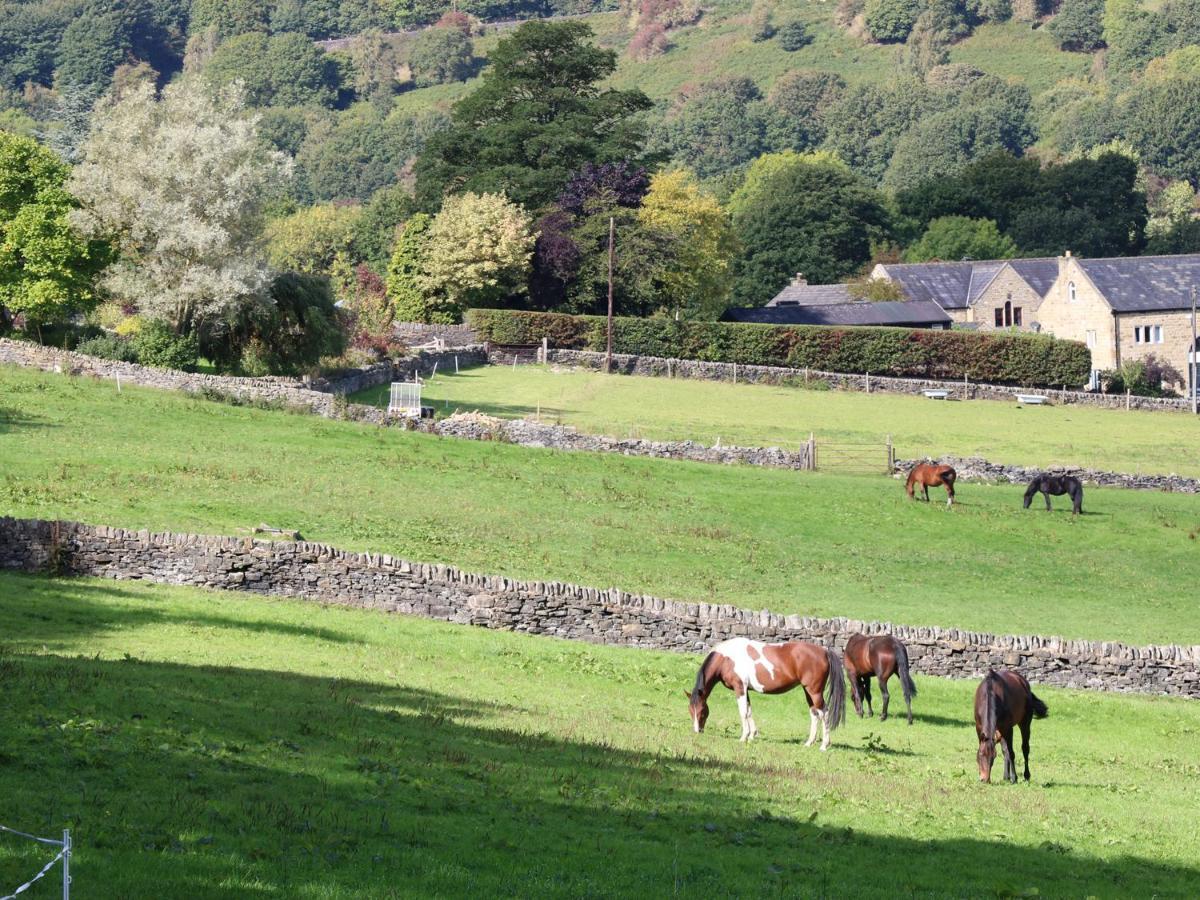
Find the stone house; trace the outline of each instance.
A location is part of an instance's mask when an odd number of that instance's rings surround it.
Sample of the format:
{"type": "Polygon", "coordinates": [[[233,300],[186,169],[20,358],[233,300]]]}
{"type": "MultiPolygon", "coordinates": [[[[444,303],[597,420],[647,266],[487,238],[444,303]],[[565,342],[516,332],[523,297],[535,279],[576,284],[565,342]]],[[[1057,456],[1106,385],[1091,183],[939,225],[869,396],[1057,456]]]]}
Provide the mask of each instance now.
{"type": "Polygon", "coordinates": [[[1092,350],[1093,387],[1098,371],[1117,368],[1127,361],[1153,356],[1172,365],[1182,374],[1181,390],[1197,383],[1192,316],[1192,290],[1200,287],[1200,254],[1188,255],[1090,259],[1078,258],[1068,252],[1057,260],[1057,275],[1045,295],[1039,313],[1042,328],[1057,337],[1082,341],[1092,350]]]}

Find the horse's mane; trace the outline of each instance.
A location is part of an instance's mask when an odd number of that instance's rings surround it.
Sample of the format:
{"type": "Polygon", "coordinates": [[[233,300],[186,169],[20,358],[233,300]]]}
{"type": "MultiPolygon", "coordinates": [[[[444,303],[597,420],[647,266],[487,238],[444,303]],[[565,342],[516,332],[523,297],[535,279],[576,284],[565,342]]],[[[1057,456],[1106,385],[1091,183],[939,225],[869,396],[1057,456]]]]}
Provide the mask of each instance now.
{"type": "Polygon", "coordinates": [[[711,663],[717,655],[714,650],[708,654],[698,670],[693,691],[693,696],[703,696],[706,687],[708,682],[708,674],[711,663]]]}

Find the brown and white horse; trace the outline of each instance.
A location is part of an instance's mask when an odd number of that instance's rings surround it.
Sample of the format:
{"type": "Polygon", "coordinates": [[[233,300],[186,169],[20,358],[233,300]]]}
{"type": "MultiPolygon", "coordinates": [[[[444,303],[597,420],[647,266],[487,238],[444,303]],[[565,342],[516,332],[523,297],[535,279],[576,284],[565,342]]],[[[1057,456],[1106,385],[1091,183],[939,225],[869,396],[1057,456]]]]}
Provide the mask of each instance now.
{"type": "Polygon", "coordinates": [[[769,644],[735,637],[718,644],[708,655],[698,671],[693,691],[685,691],[695,732],[703,732],[709,712],[707,700],[717,683],[722,683],[736,694],[742,726],[741,741],[749,741],[759,734],[752,715],[748,693],[781,694],[799,686],[803,687],[810,710],[810,732],[806,747],[814,743],[819,723],[822,730],[822,750],[828,749],[831,733],[844,721],[844,674],[841,662],[833,651],[812,643],[796,642],[769,644]]]}
{"type": "Polygon", "coordinates": [[[977,759],[981,782],[990,782],[991,770],[996,754],[996,742],[1000,743],[1004,761],[1006,781],[1017,782],[1017,778],[1013,745],[1013,726],[1020,728],[1024,761],[1024,780],[1029,781],[1029,737],[1032,718],[1044,718],[1049,714],[1046,705],[1034,695],[1027,680],[1017,672],[990,670],[976,690],[974,712],[979,744],[977,759]]]}
{"type": "Polygon", "coordinates": [[[907,650],[902,642],[890,635],[882,635],[870,637],[856,633],[848,640],[843,655],[846,670],[851,684],[852,696],[858,716],[863,717],[863,703],[865,699],[869,715],[873,715],[871,700],[870,680],[873,675],[878,679],[883,702],[880,720],[887,720],[890,697],[887,688],[887,683],[894,674],[898,676],[907,710],[908,725],[913,721],[911,702],[917,691],[910,674],[907,650]]]}
{"type": "Polygon", "coordinates": [[[948,465],[928,463],[919,463],[913,467],[908,476],[906,483],[906,493],[910,498],[915,499],[915,487],[920,486],[923,492],[923,498],[927,503],[929,499],[928,490],[930,486],[943,485],[947,492],[947,507],[953,506],[955,496],[954,486],[956,479],[956,472],[954,468],[948,465]]]}

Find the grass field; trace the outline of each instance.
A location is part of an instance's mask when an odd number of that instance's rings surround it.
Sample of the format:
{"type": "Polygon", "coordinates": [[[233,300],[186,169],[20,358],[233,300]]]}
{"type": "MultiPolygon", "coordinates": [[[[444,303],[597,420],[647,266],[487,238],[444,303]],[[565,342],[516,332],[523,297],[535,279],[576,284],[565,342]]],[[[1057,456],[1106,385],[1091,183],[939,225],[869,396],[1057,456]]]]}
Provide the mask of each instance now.
{"type": "Polygon", "coordinates": [[[1089,489],[1078,522],[1061,506],[1053,513],[1021,510],[1021,488],[963,485],[957,509],[908,502],[899,482],[882,477],[840,476],[549,451],[448,439],[279,412],[251,409],[102,382],[8,368],[0,372],[0,511],[13,515],[72,519],[137,528],[242,535],[262,520],[347,549],[367,549],[518,577],[566,580],[669,597],[729,603],[751,608],[960,627],[1002,633],[1037,633],[1146,643],[1200,643],[1200,622],[1193,586],[1200,574],[1200,513],[1195,496],[1089,489]]]}
{"type": "MultiPolygon", "coordinates": [[[[0,574],[0,689],[3,693],[0,822],[42,834],[73,829],[75,892],[79,897],[300,898],[472,896],[848,896],[885,883],[888,896],[1195,897],[1200,890],[1194,810],[1200,805],[1199,703],[1040,689],[1051,716],[1033,726],[1030,784],[978,784],[970,713],[973,684],[918,677],[917,722],[848,719],[827,754],[800,745],[808,728],[801,698],[758,698],[754,710],[764,738],[749,748],[736,742],[736,707],[727,691],[715,697],[707,733],[693,735],[680,691],[693,680],[697,657],[598,647],[295,602],[99,580],[60,582],[0,574]]],[[[0,838],[0,886],[10,889],[40,868],[46,848],[0,838]]],[[[40,884],[30,898],[53,896],[56,888],[40,884]]]]}
{"type": "MultiPolygon", "coordinates": [[[[865,442],[879,445],[881,462],[886,436],[891,433],[900,458],[949,454],[982,456],[995,461],[1031,465],[1073,464],[1127,472],[1179,473],[1200,477],[1200,423],[1189,415],[1071,407],[1024,408],[1002,401],[942,402],[901,395],[807,390],[798,388],[624,376],[609,378],[601,374],[536,366],[489,366],[436,376],[422,393],[441,415],[459,408],[512,418],[540,414],[543,420],[573,425],[588,432],[660,439],[693,439],[701,442],[796,448],[814,431],[819,439],[834,442],[865,442]]],[[[354,395],[358,402],[387,405],[387,385],[354,395]]]]}

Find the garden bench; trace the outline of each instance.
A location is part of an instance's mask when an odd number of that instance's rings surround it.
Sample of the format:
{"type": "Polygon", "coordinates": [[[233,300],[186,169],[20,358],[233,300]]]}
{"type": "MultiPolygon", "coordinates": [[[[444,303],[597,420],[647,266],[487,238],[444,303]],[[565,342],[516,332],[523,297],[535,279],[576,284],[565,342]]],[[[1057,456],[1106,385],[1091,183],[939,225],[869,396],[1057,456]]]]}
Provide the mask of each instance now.
{"type": "Polygon", "coordinates": [[[1019,404],[1028,405],[1042,405],[1047,403],[1048,399],[1046,396],[1034,394],[1017,394],[1016,398],[1019,404]]]}
{"type": "Polygon", "coordinates": [[[944,400],[948,399],[950,392],[947,390],[926,390],[922,392],[926,398],[936,400],[944,400]]]}

